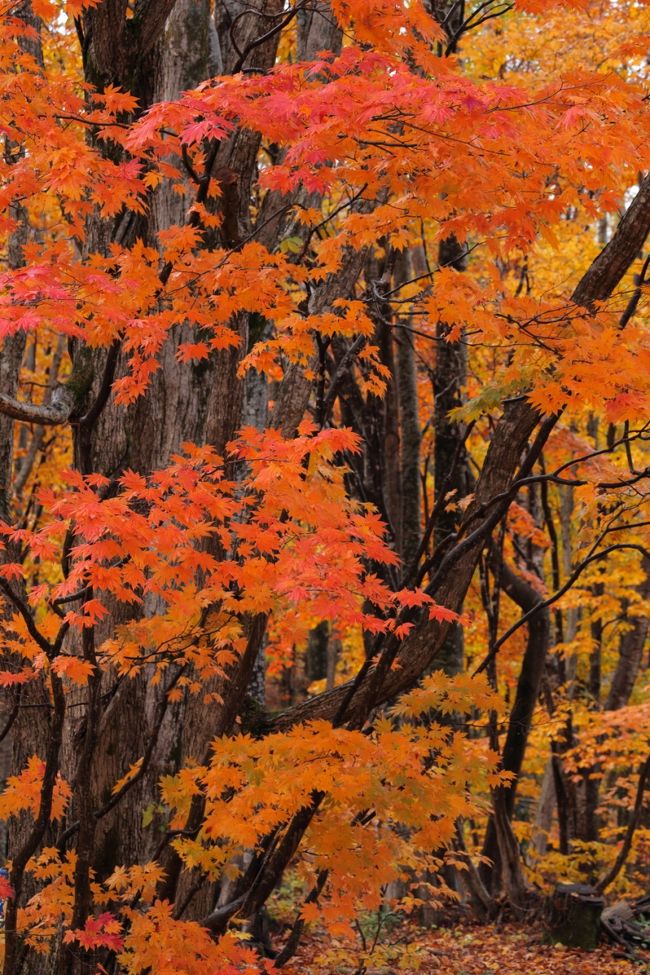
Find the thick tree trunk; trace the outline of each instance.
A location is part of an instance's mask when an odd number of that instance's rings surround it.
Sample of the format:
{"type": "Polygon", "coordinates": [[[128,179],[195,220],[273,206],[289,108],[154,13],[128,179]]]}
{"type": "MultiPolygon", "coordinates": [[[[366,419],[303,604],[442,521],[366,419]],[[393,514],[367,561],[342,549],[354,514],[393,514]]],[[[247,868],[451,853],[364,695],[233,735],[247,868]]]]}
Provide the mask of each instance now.
{"type": "MultiPolygon", "coordinates": [[[[401,525],[402,541],[401,554],[405,571],[409,573],[415,570],[422,532],[421,519],[420,453],[421,439],[416,357],[414,337],[407,322],[400,321],[404,328],[395,330],[396,362],[396,378],[398,394],[400,434],[401,525]]],[[[401,284],[424,273],[422,248],[419,246],[397,260],[397,283],[401,284]]]]}
{"type": "MultiPolygon", "coordinates": [[[[173,329],[160,354],[160,366],[146,394],[127,409],[110,399],[91,434],[76,439],[76,462],[81,469],[114,477],[127,468],[146,473],[166,465],[183,442],[212,443],[221,451],[238,426],[241,392],[235,373],[246,339],[246,321],[237,321],[243,343],[238,350],[215,354],[208,362],[197,365],[179,362],[176,354],[180,343],[191,339],[192,329],[182,324],[173,329]]],[[[192,738],[186,699],[167,708],[157,729],[165,687],[152,687],[144,676],[121,684],[97,718],[92,790],[97,806],[101,806],[113,785],[133,762],[144,756],[147,743],[155,735],[158,741],[147,773],[115,812],[104,817],[98,829],[96,867],[103,876],[118,863],[128,863],[152,856],[160,842],[155,826],[143,827],[142,810],[146,796],[154,796],[159,775],[177,770],[184,736],[192,738]]],[[[172,98],[208,77],[215,66],[209,1],[179,0],[149,54],[153,69],[152,98],[172,98]]],[[[165,190],[157,194],[151,215],[152,232],[186,220],[187,200],[165,190]]],[[[78,748],[72,725],[65,741],[71,767],[78,748]]],[[[102,374],[98,368],[90,396],[97,395],[102,374]]],[[[116,608],[113,622],[125,622],[124,609],[116,608]]],[[[118,377],[126,367],[119,356],[116,369],[118,377]]],[[[108,692],[111,676],[105,675],[103,693],[108,692]]]]}
{"type": "MultiPolygon", "coordinates": [[[[44,684],[35,682],[23,688],[17,686],[4,695],[0,708],[0,726],[2,733],[0,744],[0,789],[8,776],[24,768],[29,757],[37,751],[43,757],[46,745],[53,734],[53,724],[50,718],[50,699],[44,684]]],[[[0,412],[0,519],[12,523],[16,513],[15,423],[11,416],[0,412]]],[[[20,385],[20,376],[26,345],[26,334],[22,331],[4,337],[0,351],[0,392],[14,400],[20,385]]],[[[8,823],[3,821],[0,831],[0,860],[18,858],[20,868],[20,855],[32,847],[38,832],[28,816],[22,816],[8,823]]],[[[33,234],[27,211],[19,199],[10,204],[10,214],[15,222],[15,228],[7,240],[6,258],[9,268],[24,266],[24,248],[33,234]]],[[[21,47],[42,67],[41,21],[33,12],[31,0],[22,0],[12,11],[13,16],[21,19],[35,31],[32,35],[21,39],[21,47]]],[[[7,926],[5,952],[9,966],[15,962],[18,945],[15,933],[16,905],[10,901],[6,908],[7,926]]],[[[10,544],[0,552],[0,561],[12,562],[19,559],[18,546],[10,544]]],[[[28,877],[20,872],[18,881],[27,897],[31,892],[28,877]]],[[[4,150],[8,158],[15,158],[15,147],[5,139],[4,150]]],[[[17,664],[11,658],[4,665],[11,671],[17,664]]],[[[38,436],[37,431],[30,431],[32,441],[38,436]]],[[[45,825],[37,841],[46,835],[45,825]]]]}
{"type": "MultiPolygon", "coordinates": [[[[190,885],[175,854],[161,848],[158,813],[143,817],[143,810],[156,794],[159,776],[175,771],[191,756],[206,760],[211,739],[229,731],[242,705],[263,643],[264,620],[249,620],[249,647],[223,691],[223,708],[186,695],[178,702],[167,703],[165,686],[153,687],[145,675],[116,685],[111,675],[104,675],[101,688],[92,688],[84,709],[68,722],[64,743],[64,769],[75,786],[68,842],[83,855],[76,886],[75,924],[83,924],[90,850],[98,877],[106,876],[117,863],[134,863],[161,856],[167,872],[166,894],[184,901],[190,885]],[[95,824],[92,813],[105,803],[113,785],[132,763],[148,754],[146,772],[125,798],[95,824]]],[[[166,465],[184,441],[212,444],[221,453],[244,418],[263,426],[267,419],[266,393],[254,379],[245,382],[238,377],[238,365],[249,347],[248,316],[238,316],[231,324],[241,337],[238,348],[217,353],[198,365],[178,362],[177,347],[192,337],[190,327],[180,324],[173,329],[159,356],[159,367],[146,394],[125,410],[110,398],[92,430],[78,435],[75,450],[77,466],[86,473],[97,472],[114,477],[127,468],[146,473],[166,465]]],[[[282,3],[260,5],[259,16],[250,5],[216,5],[216,27],[211,18],[211,3],[182,0],[168,4],[169,18],[143,20],[135,33],[121,21],[124,11],[118,3],[104,3],[95,17],[90,10],[86,22],[94,37],[85,59],[90,80],[126,78],[129,60],[141,49],[150,73],[132,75],[143,108],[152,100],[172,98],[219,70],[239,70],[242,53],[248,50],[246,66],[264,71],[274,63],[279,34],[255,48],[251,43],[268,29],[268,16],[284,9],[282,3]],[[104,43],[106,31],[129,51],[120,50],[108,68],[104,43]],[[236,38],[230,30],[233,16],[237,18],[236,38]]],[[[223,244],[236,248],[241,233],[250,231],[252,190],[260,138],[249,131],[237,133],[219,148],[214,170],[233,174],[235,219],[223,219],[223,244]]],[[[189,186],[186,200],[164,189],[156,195],[149,229],[138,225],[138,233],[153,241],[158,230],[186,222],[192,190],[189,186]]],[[[87,395],[90,403],[102,384],[110,356],[103,352],[94,356],[92,379],[87,395]]],[[[207,884],[192,900],[188,916],[200,916],[212,907],[213,885],[207,884]]],[[[90,956],[64,963],[76,972],[94,965],[90,956]]],[[[301,417],[306,404],[302,401],[288,422],[293,427],[301,417]]],[[[99,245],[108,240],[107,228],[98,227],[94,236],[99,245]]],[[[126,621],[123,608],[116,607],[110,625],[126,621]]],[[[307,26],[300,33],[306,45],[316,43],[307,26]]],[[[118,378],[127,367],[118,354],[114,372],[118,378]]],[[[331,300],[329,289],[323,288],[323,301],[331,300]]],[[[361,265],[352,262],[353,274],[358,275],[361,265]]],[[[355,279],[342,275],[343,287],[355,279]]],[[[144,611],[157,612],[153,602],[144,611]]],[[[333,296],[341,294],[337,281],[333,296]]],[[[323,33],[319,20],[313,26],[323,33]]]]}
{"type": "MultiPolygon", "coordinates": [[[[434,375],[434,428],[435,432],[434,463],[435,481],[434,504],[438,511],[434,533],[435,547],[448,544],[458,530],[461,519],[458,504],[468,492],[467,456],[464,425],[450,417],[450,412],[462,405],[462,397],[467,377],[467,349],[462,341],[447,342],[449,327],[444,323],[438,323],[437,330],[436,361],[434,375]]],[[[464,658],[464,644],[462,628],[453,628],[449,633],[436,665],[450,675],[462,671],[464,658]]],[[[442,241],[439,248],[439,263],[441,267],[449,267],[460,273],[466,271],[467,265],[466,249],[453,236],[442,241]]]]}

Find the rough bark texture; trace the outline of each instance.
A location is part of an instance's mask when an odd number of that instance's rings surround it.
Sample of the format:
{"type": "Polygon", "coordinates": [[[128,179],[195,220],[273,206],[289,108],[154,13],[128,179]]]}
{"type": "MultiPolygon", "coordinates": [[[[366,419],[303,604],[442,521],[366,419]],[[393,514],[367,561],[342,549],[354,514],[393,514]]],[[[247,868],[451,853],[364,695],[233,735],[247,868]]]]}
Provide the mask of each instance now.
{"type": "MultiPolygon", "coordinates": [[[[249,648],[228,681],[224,707],[207,706],[187,697],[168,705],[164,686],[152,687],[145,676],[117,684],[109,673],[83,691],[66,724],[62,750],[63,768],[75,791],[66,841],[78,853],[74,926],[82,926],[89,907],[88,886],[90,866],[103,878],[118,863],[142,862],[161,855],[157,816],[145,827],[142,814],[161,774],[173,772],[191,755],[204,760],[211,739],[229,731],[243,704],[263,642],[265,622],[262,617],[249,621],[249,648]],[[141,756],[147,755],[146,771],[120,804],[97,820],[95,812],[106,803],[113,783],[141,756]]],[[[208,362],[194,365],[177,361],[178,344],[191,338],[191,329],[181,324],[173,329],[161,353],[160,366],[145,396],[126,409],[109,398],[95,423],[76,434],[75,457],[79,470],[115,476],[128,467],[145,473],[165,465],[184,441],[212,444],[221,452],[243,420],[266,424],[266,397],[254,380],[246,384],[237,377],[237,368],[248,347],[249,316],[237,316],[231,325],[241,336],[237,349],[214,354],[208,362]]],[[[208,3],[187,0],[138,8],[132,22],[124,19],[125,5],[108,0],[84,16],[84,61],[89,81],[122,85],[138,93],[142,110],[153,100],[172,98],[219,70],[226,72],[237,69],[245,51],[247,66],[265,70],[273,65],[279,34],[258,45],[254,41],[268,29],[269,16],[283,9],[263,3],[258,14],[248,5],[217,5],[215,24],[208,3]]],[[[234,220],[223,220],[223,244],[236,248],[242,231],[250,232],[252,191],[260,138],[248,132],[238,132],[220,147],[214,170],[235,175],[228,180],[237,209],[234,220]]],[[[77,408],[82,414],[96,399],[108,375],[121,376],[127,367],[118,349],[90,354],[77,349],[75,367],[83,373],[83,400],[70,398],[62,386],[60,413],[24,409],[19,419],[61,423],[77,408]]],[[[127,232],[153,240],[156,231],[185,221],[191,186],[186,200],[163,189],[157,194],[148,226],[138,219],[127,232]]],[[[279,391],[279,425],[293,433],[305,410],[312,386],[301,375],[293,398],[279,391]]],[[[362,258],[350,262],[340,277],[315,292],[313,303],[318,308],[352,289],[364,263],[362,258]]],[[[189,885],[176,856],[161,852],[168,875],[169,894],[184,899],[189,885]]],[[[93,952],[82,957],[64,949],[53,964],[69,974],[95,970],[93,952]]],[[[208,883],[193,899],[189,916],[200,916],[212,907],[214,891],[208,883]]],[[[107,248],[113,228],[99,222],[91,230],[92,247],[107,248]]],[[[126,622],[125,609],[116,606],[111,624],[126,622]]],[[[304,43],[314,45],[309,23],[301,30],[304,43]]],[[[33,737],[25,733],[18,744],[22,750],[33,737]]],[[[15,391],[7,383],[2,389],[12,398],[15,391]]],[[[109,634],[99,628],[97,640],[109,634]]],[[[157,611],[153,603],[143,611],[157,611]]]]}
{"type": "Polygon", "coordinates": [[[612,237],[594,261],[577,286],[572,297],[575,304],[589,308],[594,302],[606,300],[613,292],[642,249],[648,234],[648,213],[650,209],[650,175],[646,175],[640,183],[639,190],[632,203],[621,219],[612,237]]]}
{"type": "MultiPolygon", "coordinates": [[[[468,493],[467,454],[464,442],[465,434],[464,425],[453,419],[450,413],[462,405],[463,392],[467,377],[467,349],[462,341],[448,342],[449,325],[438,322],[437,331],[436,362],[433,380],[435,397],[434,423],[435,435],[434,461],[435,479],[434,502],[438,509],[434,533],[435,547],[449,543],[458,530],[461,510],[454,506],[468,493]]],[[[462,629],[456,628],[449,633],[437,665],[447,673],[452,674],[460,672],[463,666],[464,644],[462,629]]],[[[438,258],[440,267],[450,267],[460,274],[466,270],[467,264],[465,249],[453,236],[441,241],[438,258]]]]}
{"type": "MultiPolygon", "coordinates": [[[[31,753],[27,736],[20,731],[29,727],[30,736],[35,733],[37,741],[47,741],[51,728],[48,718],[47,695],[42,687],[28,687],[21,690],[16,688],[2,700],[0,707],[0,725],[3,735],[0,745],[0,784],[18,768],[22,768],[31,753]],[[31,718],[27,720],[28,704],[34,705],[31,718]]],[[[12,522],[16,488],[14,456],[16,414],[12,409],[4,410],[3,404],[16,404],[20,381],[20,372],[26,346],[26,336],[23,331],[3,338],[0,356],[0,519],[12,522]]],[[[9,208],[16,227],[7,240],[6,257],[7,265],[12,268],[22,267],[24,263],[23,249],[32,236],[28,213],[19,200],[14,200],[9,208]]],[[[30,0],[17,3],[13,14],[35,30],[34,36],[22,39],[20,46],[42,66],[42,53],[40,37],[41,22],[34,14],[30,0]]],[[[11,855],[15,838],[20,846],[29,839],[27,816],[10,825],[4,820],[0,829],[0,857],[11,855]]],[[[14,561],[16,552],[12,544],[0,553],[0,561],[14,561]]],[[[14,157],[15,147],[4,138],[4,150],[8,158],[14,157]]],[[[13,669],[14,662],[10,661],[7,669],[13,669]]]]}
{"type": "Polygon", "coordinates": [[[398,378],[401,458],[401,510],[402,556],[405,566],[413,565],[417,557],[421,539],[420,466],[420,446],[421,436],[418,404],[415,354],[413,341],[407,333],[400,337],[396,352],[396,373],[398,378]]]}
{"type": "MultiPolygon", "coordinates": [[[[128,467],[145,473],[164,466],[185,440],[213,444],[221,451],[238,426],[241,395],[234,374],[245,344],[247,321],[237,320],[243,344],[237,350],[221,353],[198,365],[179,363],[176,354],[179,344],[190,339],[191,329],[181,324],[174,328],[161,352],[159,368],[146,395],[126,410],[110,400],[89,436],[77,438],[76,451],[79,466],[114,477],[128,467]],[[223,389],[233,390],[235,396],[223,396],[223,389]]],[[[116,810],[101,821],[96,842],[96,865],[102,874],[110,871],[115,864],[153,855],[160,841],[154,822],[147,830],[142,823],[142,809],[148,795],[155,795],[155,784],[161,773],[177,769],[186,739],[193,742],[193,713],[187,714],[187,699],[162,711],[165,687],[152,688],[145,676],[123,683],[97,718],[95,734],[100,745],[93,764],[92,794],[103,803],[112,785],[130,765],[145,753],[148,740],[158,739],[148,771],[116,810]]],[[[166,24],[163,20],[155,43],[148,50],[153,69],[152,98],[171,98],[209,76],[214,67],[210,3],[179,0],[166,24]]],[[[156,230],[184,221],[187,204],[180,196],[162,191],[157,196],[150,220],[156,230]]],[[[72,726],[66,744],[71,764],[78,746],[72,726]]],[[[97,367],[90,398],[97,394],[103,371],[97,367]]],[[[122,374],[126,366],[118,356],[116,375],[122,374]]],[[[115,622],[124,621],[124,609],[116,609],[115,622]]],[[[86,724],[77,734],[90,732],[86,724]]]]}
{"type": "MultiPolygon", "coordinates": [[[[402,330],[396,330],[395,340],[396,348],[396,374],[398,393],[400,427],[401,493],[402,559],[407,572],[411,571],[417,562],[421,539],[421,506],[420,461],[421,433],[417,378],[417,367],[414,337],[406,321],[402,330]]],[[[398,265],[399,284],[423,273],[422,247],[413,248],[398,265]]]]}

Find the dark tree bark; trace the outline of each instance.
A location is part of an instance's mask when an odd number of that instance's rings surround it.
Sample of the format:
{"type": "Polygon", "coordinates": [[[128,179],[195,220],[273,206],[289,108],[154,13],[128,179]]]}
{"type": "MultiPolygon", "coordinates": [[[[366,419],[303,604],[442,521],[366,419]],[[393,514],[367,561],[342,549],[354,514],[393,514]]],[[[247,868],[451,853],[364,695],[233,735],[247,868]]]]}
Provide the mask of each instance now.
{"type": "MultiPolygon", "coordinates": [[[[406,322],[401,316],[394,322],[395,378],[397,389],[399,424],[401,509],[400,516],[402,542],[401,553],[406,578],[410,578],[417,564],[422,534],[421,513],[421,463],[420,450],[422,437],[420,419],[418,387],[418,373],[414,336],[411,331],[412,322],[410,317],[406,322]]],[[[396,255],[395,288],[427,272],[422,246],[418,245],[407,252],[396,255]]]]}
{"type": "MultiPolygon", "coordinates": [[[[548,651],[550,631],[550,619],[548,608],[541,608],[528,622],[528,635],[505,739],[501,755],[501,767],[516,776],[511,786],[497,790],[494,800],[496,812],[489,818],[482,854],[496,865],[500,859],[500,845],[496,820],[498,815],[512,820],[518,779],[521,772],[535,709],[537,704],[548,651]]],[[[519,576],[507,564],[501,564],[498,568],[500,582],[504,591],[521,609],[523,613],[528,613],[543,602],[541,594],[519,576]]],[[[490,864],[482,863],[480,870],[484,883],[494,889],[497,878],[490,864]]],[[[512,873],[513,867],[506,864],[506,868],[512,873]]]]}
{"type": "Polygon", "coordinates": [[[605,903],[599,892],[595,888],[582,884],[560,884],[556,889],[551,899],[549,933],[550,940],[571,947],[577,947],[586,950],[594,950],[598,945],[600,930],[600,917],[605,903]]]}
{"type": "MultiPolygon", "coordinates": [[[[433,379],[435,399],[434,423],[435,435],[434,460],[435,484],[434,505],[438,512],[434,532],[435,547],[449,543],[458,530],[461,519],[457,505],[469,491],[464,426],[450,416],[451,411],[461,406],[464,387],[467,379],[467,350],[462,341],[448,341],[449,326],[445,323],[438,323],[437,330],[436,361],[433,379]]],[[[443,650],[437,663],[448,674],[458,673],[463,669],[464,643],[462,629],[456,628],[449,633],[443,650]]],[[[442,241],[439,248],[439,266],[452,268],[459,273],[466,271],[467,265],[466,249],[454,236],[442,241]]]]}
{"type": "MultiPolygon", "coordinates": [[[[621,637],[619,645],[619,656],[605,703],[605,710],[616,710],[628,704],[641,667],[644,649],[647,644],[649,626],[650,622],[646,616],[637,616],[632,606],[628,606],[626,618],[632,626],[621,637]]],[[[640,599],[644,601],[650,599],[650,559],[644,558],[641,565],[646,576],[638,588],[640,599]]]]}

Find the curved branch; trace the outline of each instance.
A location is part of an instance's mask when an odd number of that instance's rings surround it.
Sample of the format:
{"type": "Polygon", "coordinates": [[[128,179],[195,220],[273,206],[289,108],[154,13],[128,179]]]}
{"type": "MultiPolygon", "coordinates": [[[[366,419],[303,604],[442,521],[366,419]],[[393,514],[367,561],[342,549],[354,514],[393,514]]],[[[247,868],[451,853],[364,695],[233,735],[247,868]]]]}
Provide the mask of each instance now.
{"type": "Polygon", "coordinates": [[[75,397],[68,387],[62,385],[55,389],[49,404],[38,405],[19,401],[4,393],[0,392],[0,412],[22,422],[51,426],[61,425],[70,421],[75,405],[75,397]]]}
{"type": "Polygon", "coordinates": [[[241,71],[248,56],[252,51],[281,32],[291,21],[297,14],[303,4],[296,4],[296,6],[290,9],[281,21],[263,34],[255,38],[249,42],[243,51],[239,49],[234,39],[232,29],[238,18],[235,19],[231,28],[230,35],[231,42],[238,55],[238,58],[232,70],[231,74],[236,74],[241,71]]]}
{"type": "Polygon", "coordinates": [[[564,584],[553,594],[545,600],[539,602],[515,622],[502,636],[495,644],[492,650],[474,672],[473,677],[484,671],[489,664],[496,656],[502,645],[525,623],[530,621],[536,614],[552,605],[571,588],[588,565],[604,558],[612,552],[624,549],[632,549],[638,551],[645,557],[650,557],[650,551],[643,546],[635,543],[622,543],[609,546],[601,551],[588,556],[578,564],[564,584]]]}
{"type": "Polygon", "coordinates": [[[55,654],[55,648],[44,636],[37,627],[32,614],[27,603],[17,594],[6,580],[0,577],[0,589],[18,612],[22,618],[31,637],[46,655],[51,660],[55,654]]]}
{"type": "Polygon", "coordinates": [[[611,868],[595,885],[595,889],[601,893],[616,879],[626,860],[630,850],[635,831],[639,823],[643,806],[643,799],[645,790],[650,774],[650,754],[640,768],[634,810],[621,848],[611,868]]]}

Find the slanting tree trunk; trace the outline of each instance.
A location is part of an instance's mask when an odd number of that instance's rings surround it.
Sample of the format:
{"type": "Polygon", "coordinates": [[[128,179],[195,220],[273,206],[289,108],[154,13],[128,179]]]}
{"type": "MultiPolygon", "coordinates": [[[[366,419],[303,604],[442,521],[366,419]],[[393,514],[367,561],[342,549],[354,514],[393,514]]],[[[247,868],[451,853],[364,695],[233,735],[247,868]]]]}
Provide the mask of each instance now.
{"type": "MultiPolygon", "coordinates": [[[[578,784],[577,793],[576,824],[575,839],[586,842],[596,842],[599,838],[598,809],[600,786],[597,766],[590,766],[583,769],[583,780],[578,784]]],[[[592,643],[589,661],[589,672],[587,686],[590,705],[597,710],[600,706],[602,674],[603,624],[599,615],[591,621],[590,627],[592,643]]],[[[593,595],[597,598],[602,596],[605,590],[604,583],[598,581],[593,588],[593,595]]]]}
{"type": "MultiPolygon", "coordinates": [[[[518,470],[527,475],[539,457],[547,438],[557,421],[557,417],[550,417],[540,425],[540,417],[524,396],[505,402],[503,415],[496,425],[474,494],[460,526],[455,544],[435,568],[428,590],[444,605],[457,610],[462,604],[481,553],[495,526],[501,522],[516,491],[512,486],[518,470]],[[538,433],[521,463],[529,438],[539,425],[538,433]]],[[[372,667],[366,667],[352,686],[345,684],[278,715],[268,726],[278,729],[312,718],[332,718],[338,713],[343,703],[348,702],[348,715],[353,711],[359,716],[411,686],[438,658],[449,630],[449,625],[422,619],[389,660],[401,665],[380,673],[379,680],[372,667]]],[[[639,191],[619,223],[612,238],[583,275],[572,295],[573,302],[587,309],[610,295],[642,247],[650,229],[650,174],[643,179],[639,191]]]]}
{"type": "MultiPolygon", "coordinates": [[[[619,647],[619,655],[605,704],[605,710],[617,710],[628,703],[641,667],[644,649],[647,642],[650,621],[646,615],[636,615],[633,606],[628,606],[626,621],[631,622],[631,628],[621,636],[619,647]]],[[[642,561],[642,568],[645,574],[645,578],[638,588],[639,597],[644,602],[650,599],[650,558],[644,557],[642,561]]]]}
{"type": "MultiPolygon", "coordinates": [[[[550,632],[550,619],[548,609],[544,608],[535,613],[528,621],[528,636],[501,757],[501,765],[504,770],[516,776],[511,786],[496,790],[494,812],[489,819],[482,854],[494,864],[498,864],[503,838],[499,841],[497,813],[511,821],[517,786],[517,779],[521,772],[535,709],[538,699],[547,656],[550,632]]],[[[543,602],[543,598],[537,591],[505,564],[499,566],[499,576],[504,591],[521,609],[523,613],[528,613],[543,602]]],[[[482,863],[481,874],[485,885],[493,889],[498,878],[490,863],[482,863]]],[[[513,851],[509,844],[509,863],[501,862],[502,869],[507,872],[514,884],[517,876],[512,863],[513,851]]],[[[506,829],[501,822],[502,833],[506,829]]]]}

